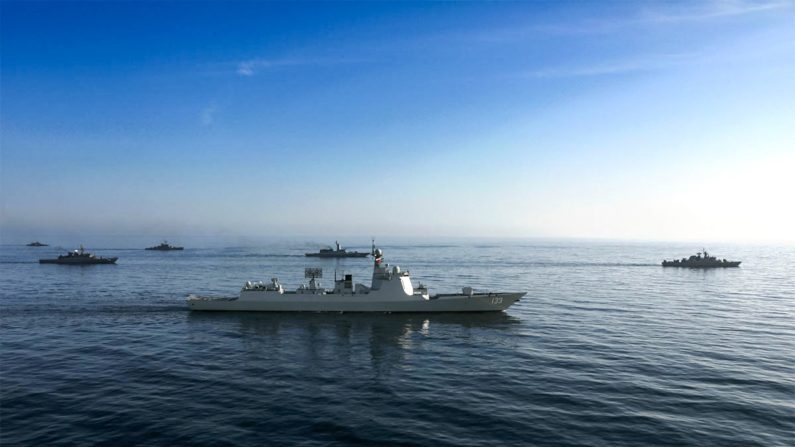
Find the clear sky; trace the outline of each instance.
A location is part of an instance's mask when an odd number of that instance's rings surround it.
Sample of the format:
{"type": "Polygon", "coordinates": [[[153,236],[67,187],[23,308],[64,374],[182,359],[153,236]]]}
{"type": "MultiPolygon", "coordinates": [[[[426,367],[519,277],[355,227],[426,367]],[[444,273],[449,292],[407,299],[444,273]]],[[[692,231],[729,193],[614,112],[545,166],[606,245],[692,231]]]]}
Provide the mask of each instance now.
{"type": "Polygon", "coordinates": [[[795,232],[795,2],[623,2],[371,3],[1,2],[1,74],[0,236],[5,244],[70,235],[85,240],[98,236],[148,238],[313,236],[440,237],[568,237],[711,241],[794,241],[795,232]]]}

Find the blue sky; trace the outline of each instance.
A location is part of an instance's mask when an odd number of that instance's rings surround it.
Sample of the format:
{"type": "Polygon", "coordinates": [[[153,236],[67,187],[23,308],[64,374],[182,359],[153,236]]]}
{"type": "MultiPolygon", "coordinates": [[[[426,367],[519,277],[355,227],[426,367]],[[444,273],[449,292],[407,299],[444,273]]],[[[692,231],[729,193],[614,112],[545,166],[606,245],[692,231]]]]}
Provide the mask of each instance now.
{"type": "Polygon", "coordinates": [[[795,143],[795,2],[724,2],[324,3],[98,2],[1,2],[1,236],[4,243],[51,238],[264,238],[276,236],[361,237],[568,237],[713,241],[793,241],[795,143]]]}

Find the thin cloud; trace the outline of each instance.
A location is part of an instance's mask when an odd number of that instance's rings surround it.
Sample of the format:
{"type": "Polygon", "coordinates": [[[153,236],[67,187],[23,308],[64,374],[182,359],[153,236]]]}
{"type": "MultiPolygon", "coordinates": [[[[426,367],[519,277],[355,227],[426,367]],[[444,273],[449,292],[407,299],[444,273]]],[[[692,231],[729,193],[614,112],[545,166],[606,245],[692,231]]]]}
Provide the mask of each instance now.
{"type": "Polygon", "coordinates": [[[303,59],[299,58],[287,59],[278,59],[254,58],[242,61],[237,63],[236,73],[241,76],[248,77],[254,76],[259,73],[276,68],[304,66],[329,66],[334,65],[365,62],[361,59],[345,58],[331,58],[321,58],[303,59]]]}
{"type": "Polygon", "coordinates": [[[589,65],[553,67],[547,67],[520,73],[517,77],[534,78],[556,78],[602,76],[624,74],[638,72],[661,70],[697,61],[699,56],[694,54],[662,54],[632,59],[613,61],[589,65]]]}
{"type": "Polygon", "coordinates": [[[790,2],[784,2],[778,1],[772,2],[768,2],[737,0],[724,0],[710,2],[705,5],[699,5],[696,7],[676,12],[659,9],[657,10],[648,10],[643,13],[640,20],[644,22],[661,23],[673,23],[693,21],[700,21],[726,17],[739,16],[792,8],[793,4],[790,2]]]}
{"type": "Polygon", "coordinates": [[[200,117],[201,124],[204,126],[211,126],[214,121],[214,115],[216,111],[216,107],[214,103],[201,110],[200,117]]]}
{"type": "Polygon", "coordinates": [[[626,16],[607,19],[575,19],[559,23],[544,23],[492,29],[478,29],[439,35],[435,38],[450,41],[464,41],[487,44],[501,44],[531,40],[541,36],[568,36],[608,34],[622,31],[631,28],[642,28],[655,25],[664,26],[726,18],[746,16],[766,12],[794,9],[795,3],[783,1],[715,1],[681,7],[670,7],[644,8],[626,16]]]}
{"type": "Polygon", "coordinates": [[[237,74],[243,76],[253,76],[261,71],[278,67],[304,65],[308,65],[312,63],[311,61],[296,59],[283,59],[279,60],[259,58],[256,58],[242,61],[237,64],[237,74]]]}

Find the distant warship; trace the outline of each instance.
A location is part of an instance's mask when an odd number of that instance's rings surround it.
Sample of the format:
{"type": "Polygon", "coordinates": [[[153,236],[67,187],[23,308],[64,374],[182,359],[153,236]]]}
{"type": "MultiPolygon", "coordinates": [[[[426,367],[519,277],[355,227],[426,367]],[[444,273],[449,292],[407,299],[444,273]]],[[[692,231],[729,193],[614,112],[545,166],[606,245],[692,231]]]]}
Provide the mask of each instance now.
{"type": "Polygon", "coordinates": [[[697,255],[693,255],[688,258],[684,258],[670,261],[666,260],[662,262],[662,267],[677,267],[700,268],[714,268],[737,267],[740,265],[741,261],[729,261],[725,259],[718,259],[714,256],[710,256],[704,248],[701,252],[697,253],[697,255]]]}
{"type": "Polygon", "coordinates": [[[148,247],[144,250],[172,251],[173,250],[182,250],[185,248],[179,246],[169,245],[167,241],[163,241],[162,243],[156,246],[150,247],[148,247]]]}
{"type": "Polygon", "coordinates": [[[81,244],[79,250],[74,250],[64,255],[59,256],[55,259],[40,259],[38,263],[45,264],[79,265],[108,264],[115,264],[118,258],[116,257],[106,258],[97,256],[86,252],[81,244]]]}
{"type": "MultiPolygon", "coordinates": [[[[358,251],[348,252],[346,249],[342,248],[339,242],[335,241],[336,248],[332,249],[332,248],[321,249],[319,252],[305,253],[305,256],[310,257],[333,258],[354,258],[367,257],[372,253],[364,252],[356,252],[358,251]]],[[[373,251],[374,249],[374,241],[373,243],[373,251]]]]}
{"type": "Polygon", "coordinates": [[[48,246],[48,244],[45,244],[38,241],[36,241],[26,244],[26,246],[33,247],[41,247],[48,246]]]}

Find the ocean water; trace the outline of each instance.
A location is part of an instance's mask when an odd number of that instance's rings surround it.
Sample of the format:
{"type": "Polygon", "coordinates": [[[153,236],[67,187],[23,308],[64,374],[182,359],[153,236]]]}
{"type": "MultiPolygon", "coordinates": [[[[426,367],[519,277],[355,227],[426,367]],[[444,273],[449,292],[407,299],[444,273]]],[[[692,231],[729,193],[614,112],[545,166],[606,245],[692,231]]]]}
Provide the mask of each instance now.
{"type": "Polygon", "coordinates": [[[695,270],[660,267],[662,258],[683,257],[699,249],[693,245],[533,241],[383,246],[388,262],[408,269],[433,292],[453,292],[468,284],[478,289],[527,292],[527,296],[503,313],[463,314],[265,314],[188,312],[183,299],[190,293],[234,295],[246,280],[278,278],[292,289],[302,282],[303,267],[323,267],[329,287],[334,271],[354,274],[354,280],[369,284],[370,260],[313,260],[301,254],[312,247],[286,243],[254,248],[196,249],[165,253],[126,249],[98,249],[97,254],[120,257],[118,265],[79,267],[37,264],[37,258],[58,254],[53,247],[0,246],[0,445],[390,445],[471,446],[502,445],[659,446],[795,446],[795,247],[713,246],[716,255],[744,261],[739,269],[695,270]]]}

